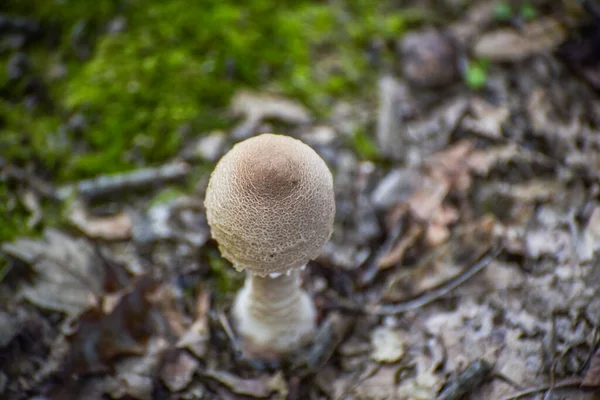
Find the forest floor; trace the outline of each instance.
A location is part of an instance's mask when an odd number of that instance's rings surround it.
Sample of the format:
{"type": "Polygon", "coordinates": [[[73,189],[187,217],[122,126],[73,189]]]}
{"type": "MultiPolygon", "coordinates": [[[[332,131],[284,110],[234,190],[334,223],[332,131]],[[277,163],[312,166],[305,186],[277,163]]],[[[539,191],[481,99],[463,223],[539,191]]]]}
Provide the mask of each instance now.
{"type": "Polygon", "coordinates": [[[243,7],[213,3],[186,15],[185,0],[126,8],[108,0],[94,2],[96,15],[81,20],[77,0],[60,15],[10,0],[0,8],[0,58],[7,72],[1,83],[0,127],[0,398],[13,399],[483,399],[594,399],[600,386],[600,144],[600,13],[595,2],[494,2],[440,1],[421,7],[376,10],[359,1],[282,4],[276,13],[258,1],[248,1],[251,14],[265,17],[265,26],[243,19],[243,7]],[[277,366],[242,358],[229,308],[244,279],[220,255],[205,220],[203,198],[213,165],[234,143],[262,132],[276,132],[302,139],[320,154],[334,174],[337,211],[333,237],[306,270],[303,283],[317,305],[319,330],[314,342],[277,366]],[[284,35],[270,47],[251,40],[255,28],[258,35],[284,35]],[[454,11],[448,20],[427,13],[440,3],[454,11]],[[196,21],[206,22],[217,34],[205,37],[196,21]],[[179,35],[192,35],[199,45],[178,42],[179,35]],[[290,66],[272,56],[289,50],[290,66]],[[217,29],[223,24],[239,26],[224,33],[217,29]],[[224,45],[233,53],[207,52],[224,45]]]}

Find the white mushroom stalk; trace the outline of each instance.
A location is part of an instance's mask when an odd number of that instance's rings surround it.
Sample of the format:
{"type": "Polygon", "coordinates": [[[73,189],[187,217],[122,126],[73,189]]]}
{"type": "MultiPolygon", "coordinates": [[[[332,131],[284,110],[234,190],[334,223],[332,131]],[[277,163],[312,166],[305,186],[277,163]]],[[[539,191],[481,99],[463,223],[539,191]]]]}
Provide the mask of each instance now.
{"type": "Polygon", "coordinates": [[[324,162],[314,150],[299,140],[283,135],[263,134],[238,143],[220,160],[211,176],[206,195],[205,206],[212,237],[218,242],[220,252],[239,271],[246,270],[248,275],[245,285],[236,298],[232,312],[237,330],[244,340],[246,352],[253,356],[279,356],[294,350],[310,340],[315,328],[315,310],[311,298],[301,288],[300,272],[310,260],[315,258],[332,233],[335,209],[332,175],[324,162]]]}
{"type": "Polygon", "coordinates": [[[233,316],[237,324],[237,329],[240,334],[247,342],[244,347],[248,355],[255,356],[267,356],[271,353],[275,356],[285,353],[296,347],[298,343],[305,343],[310,340],[315,330],[315,323],[316,311],[312,301],[307,293],[301,289],[302,282],[299,270],[291,270],[289,274],[280,274],[277,278],[262,277],[248,273],[244,287],[237,295],[233,309],[233,316]]]}

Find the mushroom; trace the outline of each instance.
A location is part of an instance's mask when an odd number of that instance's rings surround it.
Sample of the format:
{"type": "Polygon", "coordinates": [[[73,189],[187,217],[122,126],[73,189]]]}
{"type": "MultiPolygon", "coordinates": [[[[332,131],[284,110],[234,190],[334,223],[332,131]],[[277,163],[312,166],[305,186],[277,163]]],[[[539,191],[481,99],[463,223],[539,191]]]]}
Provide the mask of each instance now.
{"type": "Polygon", "coordinates": [[[236,296],[232,310],[233,319],[242,340],[242,350],[247,356],[276,359],[311,341],[315,329],[316,311],[310,296],[301,288],[302,281],[300,273],[309,261],[318,255],[322,246],[329,240],[333,229],[335,206],[332,175],[325,163],[313,149],[299,140],[284,135],[262,134],[238,143],[220,159],[209,180],[205,202],[206,213],[212,236],[217,242],[221,253],[238,271],[247,270],[245,285],[236,296]]]}

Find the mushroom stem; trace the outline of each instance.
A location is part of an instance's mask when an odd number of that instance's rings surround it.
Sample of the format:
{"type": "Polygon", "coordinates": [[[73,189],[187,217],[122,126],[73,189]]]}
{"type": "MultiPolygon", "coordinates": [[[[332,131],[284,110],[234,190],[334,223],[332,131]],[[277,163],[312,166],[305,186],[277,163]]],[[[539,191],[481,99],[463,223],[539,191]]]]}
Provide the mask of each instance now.
{"type": "Polygon", "coordinates": [[[265,352],[272,353],[283,353],[310,340],[315,329],[315,307],[307,293],[301,287],[301,271],[294,269],[290,273],[286,273],[274,278],[268,276],[264,277],[248,273],[244,288],[238,293],[233,308],[233,316],[237,323],[239,333],[247,342],[247,353],[265,356],[265,352]]]}

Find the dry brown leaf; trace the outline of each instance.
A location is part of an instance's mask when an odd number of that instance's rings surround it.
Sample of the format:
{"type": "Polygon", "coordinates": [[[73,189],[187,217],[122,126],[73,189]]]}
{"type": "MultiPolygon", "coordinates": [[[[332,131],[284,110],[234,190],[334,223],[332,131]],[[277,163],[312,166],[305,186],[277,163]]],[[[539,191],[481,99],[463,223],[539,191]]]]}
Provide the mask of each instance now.
{"type": "MultiPolygon", "coordinates": [[[[384,365],[377,369],[369,376],[359,382],[357,386],[356,384],[356,378],[353,380],[344,379],[345,385],[355,385],[356,387],[347,394],[352,394],[351,398],[362,400],[373,399],[377,400],[382,399],[392,399],[397,398],[397,386],[396,377],[400,367],[393,365],[384,365]]],[[[335,398],[346,398],[341,395],[335,398]]]]}
{"type": "Polygon", "coordinates": [[[551,18],[540,18],[524,26],[521,32],[514,29],[504,28],[483,35],[475,44],[473,50],[475,56],[484,58],[494,61],[517,61],[522,60],[536,53],[553,50],[561,44],[567,38],[567,32],[560,22],[551,18]]]}
{"type": "Polygon", "coordinates": [[[466,116],[462,121],[462,126],[463,128],[493,139],[499,139],[503,137],[502,125],[507,121],[510,114],[509,108],[505,105],[495,106],[479,98],[474,98],[470,103],[472,115],[466,116]]]}
{"type": "Polygon", "coordinates": [[[159,285],[148,277],[141,277],[121,298],[117,305],[110,314],[106,314],[97,308],[91,308],[85,311],[78,319],[75,331],[66,336],[71,346],[67,367],[70,372],[75,373],[105,372],[111,369],[110,362],[119,356],[128,355],[141,355],[146,350],[145,343],[152,335],[164,331],[164,322],[150,301],[150,296],[159,285]]]}
{"type": "Polygon", "coordinates": [[[492,168],[497,165],[505,164],[515,158],[519,155],[519,147],[515,144],[509,144],[507,145],[496,146],[481,150],[474,150],[469,156],[467,162],[470,168],[475,172],[481,175],[487,175],[492,168]]]}
{"type": "Polygon", "coordinates": [[[421,354],[415,359],[416,375],[408,379],[403,379],[398,386],[396,394],[397,398],[416,400],[425,400],[434,399],[444,384],[444,379],[442,375],[434,373],[435,366],[429,358],[421,354]]]}
{"type": "Polygon", "coordinates": [[[122,212],[112,216],[104,217],[96,217],[89,215],[83,204],[79,201],[75,201],[72,206],[68,215],[68,219],[72,224],[83,232],[89,237],[97,239],[112,240],[124,240],[131,238],[133,223],[130,217],[126,213],[122,212]]]}
{"type": "Polygon", "coordinates": [[[242,378],[225,371],[221,371],[212,369],[209,369],[202,372],[203,376],[213,379],[227,387],[232,392],[237,394],[249,396],[257,398],[266,398],[275,392],[275,397],[281,399],[285,399],[288,393],[288,389],[287,384],[283,375],[280,371],[271,376],[265,375],[258,378],[242,378]]]}
{"type": "Polygon", "coordinates": [[[172,360],[167,361],[161,370],[160,375],[161,379],[171,392],[178,392],[188,387],[191,382],[195,372],[199,366],[199,362],[186,352],[179,351],[172,360]]]}
{"type": "Polygon", "coordinates": [[[425,164],[426,171],[429,177],[440,183],[448,186],[448,190],[455,190],[461,192],[468,190],[471,185],[472,181],[469,168],[467,161],[469,155],[474,149],[473,143],[466,141],[461,141],[442,151],[432,154],[427,160],[425,164]]]}
{"type": "Polygon", "coordinates": [[[439,210],[443,201],[447,195],[449,190],[449,186],[446,182],[442,182],[426,179],[421,187],[409,200],[409,205],[411,214],[421,221],[429,221],[438,209],[439,210]]]}
{"type": "Polygon", "coordinates": [[[209,342],[210,334],[208,322],[208,313],[210,305],[210,293],[207,291],[203,291],[198,297],[196,313],[196,320],[182,336],[177,343],[177,348],[185,348],[192,352],[197,358],[203,358],[206,354],[208,342],[209,342]]]}
{"type": "Polygon", "coordinates": [[[41,307],[67,313],[71,316],[75,316],[87,308],[97,304],[98,296],[103,293],[106,271],[91,245],[86,240],[73,238],[53,229],[46,229],[43,239],[19,239],[12,243],[7,243],[2,246],[2,251],[11,256],[30,264],[37,274],[30,285],[23,285],[19,294],[29,301],[41,307]]]}
{"type": "Polygon", "coordinates": [[[409,230],[394,247],[378,261],[378,268],[383,269],[390,268],[399,263],[403,258],[406,251],[414,245],[423,232],[423,226],[418,224],[413,224],[409,230]]]}

